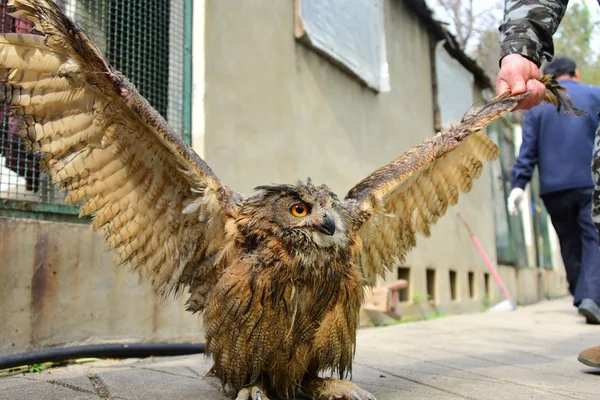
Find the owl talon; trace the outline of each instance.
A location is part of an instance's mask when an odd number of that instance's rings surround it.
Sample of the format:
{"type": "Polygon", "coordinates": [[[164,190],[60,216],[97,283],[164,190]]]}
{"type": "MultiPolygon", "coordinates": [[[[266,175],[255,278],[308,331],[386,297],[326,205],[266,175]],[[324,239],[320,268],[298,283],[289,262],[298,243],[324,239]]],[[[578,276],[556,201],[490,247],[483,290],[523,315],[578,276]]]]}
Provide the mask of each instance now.
{"type": "Polygon", "coordinates": [[[249,400],[250,396],[250,392],[249,389],[245,388],[244,388],[239,391],[237,396],[235,400],[249,400]]]}
{"type": "Polygon", "coordinates": [[[304,380],[302,389],[306,394],[315,399],[324,400],[340,399],[347,400],[376,400],[372,394],[362,389],[349,381],[324,378],[312,377],[304,380]]]}
{"type": "Polygon", "coordinates": [[[239,391],[237,396],[235,400],[269,400],[269,398],[265,395],[265,391],[259,386],[252,386],[251,388],[249,387],[244,388],[239,391]]]}
{"type": "Polygon", "coordinates": [[[252,392],[251,394],[252,400],[268,400],[263,394],[262,390],[258,388],[256,386],[252,388],[252,392]]]}
{"type": "Polygon", "coordinates": [[[363,400],[358,394],[355,390],[351,390],[350,393],[351,397],[352,395],[353,400],[363,400]]]}
{"type": "Polygon", "coordinates": [[[366,391],[362,390],[363,396],[359,395],[355,390],[350,391],[350,393],[352,397],[352,400],[376,400],[375,396],[374,396],[370,393],[366,391]]]}

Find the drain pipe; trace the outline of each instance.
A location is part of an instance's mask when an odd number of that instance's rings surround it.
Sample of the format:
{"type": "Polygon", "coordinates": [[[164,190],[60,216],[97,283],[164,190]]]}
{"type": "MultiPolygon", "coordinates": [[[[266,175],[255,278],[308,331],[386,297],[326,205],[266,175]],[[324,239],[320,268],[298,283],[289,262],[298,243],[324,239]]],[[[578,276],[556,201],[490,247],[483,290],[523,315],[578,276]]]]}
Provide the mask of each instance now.
{"type": "Polygon", "coordinates": [[[60,362],[82,358],[142,358],[152,356],[174,356],[196,354],[204,353],[205,344],[180,344],[158,343],[134,343],[132,344],[105,344],[57,348],[24,353],[13,354],[4,356],[0,356],[0,370],[35,364],[40,364],[48,362],[60,362]]]}

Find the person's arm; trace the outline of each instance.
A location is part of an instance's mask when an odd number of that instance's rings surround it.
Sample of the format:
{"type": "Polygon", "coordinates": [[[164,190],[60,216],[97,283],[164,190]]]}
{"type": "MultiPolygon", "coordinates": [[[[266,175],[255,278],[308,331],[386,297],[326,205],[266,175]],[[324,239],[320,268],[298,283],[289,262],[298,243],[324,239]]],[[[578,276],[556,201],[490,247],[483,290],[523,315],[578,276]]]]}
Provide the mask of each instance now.
{"type": "Polygon", "coordinates": [[[531,110],[526,112],[522,128],[522,142],[520,148],[519,154],[512,170],[512,187],[524,189],[531,179],[534,169],[538,162],[539,148],[539,110],[531,110]]]}
{"type": "Polygon", "coordinates": [[[518,210],[522,208],[525,195],[524,189],[531,179],[534,169],[538,162],[539,146],[539,110],[530,110],[525,113],[525,117],[522,128],[522,143],[520,149],[519,155],[513,167],[511,177],[512,189],[507,199],[507,208],[509,215],[515,216],[518,215],[518,210]]]}
{"type": "Polygon", "coordinates": [[[538,68],[541,64],[543,58],[551,60],[554,54],[554,49],[552,37],[557,30],[567,8],[568,0],[505,0],[504,21],[499,28],[501,35],[500,41],[501,51],[500,60],[510,54],[518,54],[532,61],[538,68]]]}
{"type": "Polygon", "coordinates": [[[556,31],[568,5],[568,0],[505,0],[504,20],[499,29],[501,33],[500,44],[501,49],[500,62],[500,71],[497,78],[496,87],[497,95],[509,91],[516,95],[529,90],[533,93],[521,101],[516,109],[528,109],[537,105],[543,100],[546,90],[545,86],[538,81],[539,73],[539,67],[543,58],[551,60],[554,50],[552,36],[556,31]]]}

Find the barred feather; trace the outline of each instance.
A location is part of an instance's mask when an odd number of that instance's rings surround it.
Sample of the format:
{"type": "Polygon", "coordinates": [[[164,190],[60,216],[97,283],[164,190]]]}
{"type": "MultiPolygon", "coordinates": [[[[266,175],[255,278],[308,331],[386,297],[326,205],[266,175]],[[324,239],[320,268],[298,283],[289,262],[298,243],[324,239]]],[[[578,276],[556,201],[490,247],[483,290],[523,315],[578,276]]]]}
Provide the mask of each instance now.
{"type": "MultiPolygon", "coordinates": [[[[472,189],[473,181],[481,175],[484,161],[496,159],[499,152],[498,147],[480,131],[493,121],[514,108],[529,93],[513,96],[508,93],[497,97],[482,107],[470,110],[460,123],[452,125],[444,131],[416,146],[366,178],[349,191],[345,199],[346,206],[356,217],[355,240],[363,245],[355,247],[355,254],[367,283],[373,285],[377,276],[384,276],[386,270],[403,261],[409,250],[416,245],[417,234],[430,235],[430,227],[447,212],[448,206],[458,203],[459,192],[467,193],[472,189]]],[[[546,76],[539,79],[548,87],[546,100],[558,106],[564,106],[568,111],[577,113],[566,93],[555,81],[546,76]]]]}
{"type": "Polygon", "coordinates": [[[0,35],[0,102],[10,105],[11,114],[21,117],[19,132],[28,150],[43,153],[42,165],[62,190],[68,191],[66,203],[81,204],[80,215],[96,214],[92,227],[103,231],[107,248],[113,249],[117,262],[131,265],[163,295],[185,282],[190,282],[190,276],[182,277],[184,267],[201,264],[211,254],[200,246],[218,248],[225,239],[222,229],[211,229],[201,236],[207,240],[199,240],[198,235],[206,226],[198,217],[205,210],[201,207],[191,214],[182,214],[183,206],[205,193],[220,192],[220,197],[209,197],[217,204],[208,204],[215,214],[212,223],[223,226],[233,211],[233,193],[219,181],[209,168],[168,126],[164,120],[139,94],[136,89],[107,62],[86,34],[49,0],[9,0],[9,6],[17,8],[13,16],[31,21],[42,35],[8,33],[0,35]]]}

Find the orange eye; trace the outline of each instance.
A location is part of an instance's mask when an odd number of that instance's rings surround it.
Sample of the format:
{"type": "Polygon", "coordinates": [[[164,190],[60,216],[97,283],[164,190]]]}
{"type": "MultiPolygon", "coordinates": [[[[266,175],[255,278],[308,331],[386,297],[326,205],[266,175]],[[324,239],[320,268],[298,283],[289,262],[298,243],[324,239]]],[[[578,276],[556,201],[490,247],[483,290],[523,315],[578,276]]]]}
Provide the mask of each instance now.
{"type": "Polygon", "coordinates": [[[291,206],[291,213],[296,217],[303,217],[307,215],[308,213],[308,206],[304,203],[297,203],[291,206]]]}

